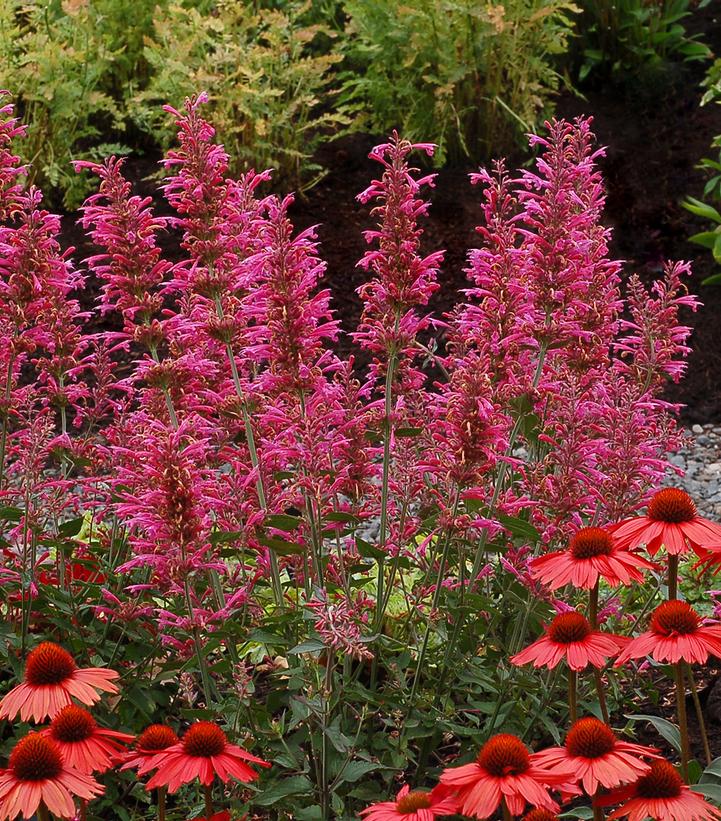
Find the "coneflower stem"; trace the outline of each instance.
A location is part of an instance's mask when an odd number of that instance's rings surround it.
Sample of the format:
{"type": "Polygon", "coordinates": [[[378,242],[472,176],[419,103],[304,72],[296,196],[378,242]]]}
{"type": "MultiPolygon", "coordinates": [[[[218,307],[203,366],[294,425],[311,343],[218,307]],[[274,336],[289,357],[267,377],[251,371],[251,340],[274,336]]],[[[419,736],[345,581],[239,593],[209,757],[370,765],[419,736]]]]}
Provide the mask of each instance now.
{"type": "Polygon", "coordinates": [[[87,821],[87,801],[80,799],[80,821],[87,821]]]}
{"type": "Polygon", "coordinates": [[[678,584],[678,575],[679,559],[678,555],[669,555],[668,558],[668,600],[672,600],[677,598],[678,584]]]}
{"type": "Polygon", "coordinates": [[[588,620],[593,630],[597,629],[598,625],[598,611],[599,589],[599,581],[598,578],[596,582],[589,592],[589,613],[588,620]]]}
{"type": "Polygon", "coordinates": [[[686,663],[686,670],[689,679],[692,695],[700,730],[707,766],[711,766],[712,758],[704,716],[691,666],[686,663]]]}
{"type": "Polygon", "coordinates": [[[683,778],[688,782],[688,767],[690,755],[686,706],[683,667],[683,663],[680,662],[674,666],[674,671],[676,687],[677,715],[681,739],[681,773],[683,778]]]}
{"type": "Polygon", "coordinates": [[[208,821],[210,821],[210,819],[213,814],[212,786],[212,784],[204,787],[205,814],[208,821]]]}
{"type": "MultiPolygon", "coordinates": [[[[598,613],[599,591],[600,580],[598,578],[596,582],[589,592],[589,622],[593,630],[598,629],[598,613]]],[[[594,680],[600,708],[604,723],[609,724],[609,718],[602,678],[601,671],[594,667],[594,680]]]]}
{"type": "Polygon", "coordinates": [[[501,802],[503,821],[513,821],[513,817],[507,805],[505,798],[501,802]]]}
{"type": "Polygon", "coordinates": [[[158,811],[158,821],[166,821],[166,799],[167,787],[159,787],[157,791],[158,811]]]}
{"type": "Polygon", "coordinates": [[[598,791],[592,797],[592,801],[593,821],[604,821],[604,814],[602,809],[598,803],[598,791]]]}
{"type": "Polygon", "coordinates": [[[37,810],[37,815],[38,821],[51,821],[51,819],[47,808],[43,802],[41,802],[37,810]]]}
{"type": "Polygon", "coordinates": [[[596,690],[599,702],[599,705],[603,721],[607,724],[609,723],[609,715],[606,701],[602,675],[600,670],[594,668],[594,678],[596,690]]]}
{"type": "Polygon", "coordinates": [[[577,672],[569,669],[568,676],[568,700],[569,706],[570,722],[573,723],[577,720],[577,672]]]}

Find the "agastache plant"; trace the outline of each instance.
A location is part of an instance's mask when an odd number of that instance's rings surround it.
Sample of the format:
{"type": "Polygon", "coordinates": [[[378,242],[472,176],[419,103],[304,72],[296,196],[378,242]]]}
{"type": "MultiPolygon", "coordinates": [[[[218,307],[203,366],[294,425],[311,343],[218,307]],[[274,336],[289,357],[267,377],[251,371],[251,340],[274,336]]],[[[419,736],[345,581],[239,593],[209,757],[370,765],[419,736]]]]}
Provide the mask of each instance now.
{"type": "MultiPolygon", "coordinates": [[[[382,172],[358,198],[376,220],[363,259],[362,316],[352,338],[371,361],[366,371],[336,353],[340,330],[315,228],[295,230],[293,197],[265,194],[267,170],[230,178],[228,157],[202,113],[204,94],[168,111],[177,125],[180,145],[165,158],[164,194],[173,216],[157,217],[152,200],[135,195],[118,159],[78,164],[98,177],[99,190],[86,201],[80,221],[98,250],[77,267],[58,243],[59,220],[42,209],[39,192],[24,189],[13,142],[22,132],[7,105],[0,109],[0,363],[2,378],[0,493],[11,509],[4,531],[3,604],[25,650],[38,596],[58,582],[73,592],[76,579],[60,564],[94,551],[76,621],[94,615],[122,654],[131,628],[153,638],[144,665],[169,672],[173,694],[218,715],[233,712],[223,685],[229,671],[242,671],[242,708],[233,719],[262,734],[302,782],[324,820],[336,813],[345,770],[398,772],[408,755],[422,774],[442,742],[472,724],[487,735],[476,763],[441,776],[441,786],[452,783],[470,813],[525,811],[523,796],[479,804],[473,786],[517,775],[494,772],[496,752],[523,767],[531,761],[525,743],[496,731],[505,720],[521,734],[535,732],[534,718],[567,686],[571,717],[590,694],[581,662],[592,660],[593,688],[605,717],[604,665],[622,647],[623,604],[600,593],[599,578],[621,583],[629,566],[634,580],[655,566],[624,549],[625,563],[568,593],[534,563],[545,554],[564,567],[620,552],[610,543],[558,558],[583,528],[599,530],[639,508],[663,477],[681,436],[662,385],[682,374],[689,330],[679,322],[679,310],[697,305],[685,291],[686,264],[669,264],[650,292],[632,277],[625,302],[619,264],[608,258],[609,231],[602,224],[604,193],[589,121],[553,121],[533,143],[539,152],[535,167],[515,177],[500,162],[471,176],[480,200],[477,246],[468,253],[468,285],[452,312],[436,319],[428,313],[444,254],[424,247],[423,229],[433,178],[413,166],[414,152],[433,152],[396,134],[369,155],[382,172]],[[508,658],[549,667],[542,699],[508,658]],[[105,322],[97,333],[89,328],[85,270],[99,286],[95,309],[105,322]],[[251,683],[271,690],[275,712],[260,718],[251,683]],[[392,739],[365,759],[354,758],[360,736],[392,739]],[[71,547],[50,541],[69,523],[74,527],[71,547]],[[299,733],[288,745],[280,725],[299,733]]],[[[378,812],[403,813],[456,807],[447,793],[403,789],[378,812]]],[[[549,813],[556,805],[546,792],[569,784],[543,773],[538,794],[549,813]]]]}

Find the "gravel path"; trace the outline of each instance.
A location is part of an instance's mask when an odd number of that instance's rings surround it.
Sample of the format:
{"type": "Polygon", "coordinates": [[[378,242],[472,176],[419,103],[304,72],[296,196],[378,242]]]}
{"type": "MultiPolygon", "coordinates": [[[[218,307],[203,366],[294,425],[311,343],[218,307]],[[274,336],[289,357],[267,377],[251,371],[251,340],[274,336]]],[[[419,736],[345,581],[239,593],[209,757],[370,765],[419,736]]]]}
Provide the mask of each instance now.
{"type": "Polygon", "coordinates": [[[680,467],[686,472],[684,476],[671,476],[666,484],[684,488],[693,498],[701,514],[715,520],[721,520],[721,425],[703,425],[695,424],[688,431],[690,438],[686,447],[670,457],[671,463],[680,467]]]}

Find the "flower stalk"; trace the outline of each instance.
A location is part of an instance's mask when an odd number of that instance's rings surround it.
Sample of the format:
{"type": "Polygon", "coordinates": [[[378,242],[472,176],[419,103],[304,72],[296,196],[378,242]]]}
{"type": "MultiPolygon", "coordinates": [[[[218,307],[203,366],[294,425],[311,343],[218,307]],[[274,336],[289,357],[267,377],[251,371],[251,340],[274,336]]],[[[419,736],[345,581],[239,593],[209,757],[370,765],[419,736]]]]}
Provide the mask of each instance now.
{"type": "Polygon", "coordinates": [[[684,681],[684,663],[680,662],[674,665],[674,672],[676,693],[677,709],[677,717],[679,726],[681,745],[680,756],[681,774],[685,781],[688,781],[689,773],[690,749],[686,704],[686,697],[684,681]]]}

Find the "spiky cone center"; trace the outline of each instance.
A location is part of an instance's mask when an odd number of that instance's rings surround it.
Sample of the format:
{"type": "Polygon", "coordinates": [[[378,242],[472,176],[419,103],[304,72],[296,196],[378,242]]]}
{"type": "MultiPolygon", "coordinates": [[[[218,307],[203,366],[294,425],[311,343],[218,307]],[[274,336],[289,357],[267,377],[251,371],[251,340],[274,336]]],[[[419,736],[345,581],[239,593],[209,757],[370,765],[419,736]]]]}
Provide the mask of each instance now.
{"type": "Polygon", "coordinates": [[[227,741],[225,733],[215,724],[201,721],[190,727],[183,737],[183,749],[186,754],[195,757],[213,757],[221,754],[226,747],[227,741]]]}
{"type": "Polygon", "coordinates": [[[541,808],[534,808],[523,817],[522,821],[558,821],[559,817],[551,811],[541,808]]]}
{"type": "Polygon", "coordinates": [[[136,745],[138,749],[149,751],[162,751],[179,742],[177,734],[170,727],[160,724],[154,724],[146,728],[137,739],[136,745]]]}
{"type": "Polygon", "coordinates": [[[674,488],[667,488],[657,492],[652,498],[648,506],[648,519],[669,523],[679,523],[691,521],[697,514],[696,506],[688,492],[674,488]]]}
{"type": "Polygon", "coordinates": [[[55,779],[62,771],[63,767],[61,751],[56,743],[50,739],[37,733],[31,733],[17,743],[10,755],[9,762],[9,768],[15,777],[20,781],[28,781],[32,782],[55,779]]]}
{"type": "Polygon", "coordinates": [[[91,714],[86,710],[75,705],[68,705],[59,712],[51,723],[50,727],[53,738],[62,742],[69,743],[82,741],[92,736],[97,726],[91,714]]]}
{"type": "Polygon", "coordinates": [[[508,734],[498,734],[487,741],[481,749],[477,757],[477,763],[490,774],[497,777],[502,777],[512,775],[519,775],[525,773],[530,768],[530,756],[525,745],[518,737],[508,734]]]}
{"type": "Polygon", "coordinates": [[[565,746],[570,756],[594,759],[602,757],[614,749],[616,742],[615,734],[605,723],[593,717],[584,717],[574,723],[567,734],[565,746]]]}
{"type": "Polygon", "coordinates": [[[402,814],[411,814],[420,809],[429,809],[432,805],[432,800],[429,792],[422,791],[411,791],[396,802],[396,810],[402,814]]]}
{"type": "Polygon", "coordinates": [[[573,537],[569,545],[569,550],[573,558],[578,559],[588,559],[600,556],[609,556],[613,551],[613,542],[609,533],[602,528],[596,527],[589,527],[579,530],[573,537]]]}
{"type": "Polygon", "coordinates": [[[669,762],[661,760],[653,763],[649,772],[639,778],[635,787],[637,795],[646,799],[665,799],[678,797],[681,793],[684,782],[676,770],[669,762]]]}
{"type": "Polygon", "coordinates": [[[673,635],[686,635],[694,633],[700,627],[700,617],[688,603],[678,600],[671,600],[659,605],[653,612],[650,623],[651,630],[658,635],[667,637],[673,635]]]}
{"type": "Polygon", "coordinates": [[[77,668],[72,656],[59,645],[49,642],[43,642],[30,653],[27,660],[25,671],[25,681],[34,686],[54,685],[64,682],[74,673],[77,668]]]}
{"type": "Polygon", "coordinates": [[[562,644],[568,644],[582,641],[588,637],[592,631],[590,624],[586,618],[581,614],[576,612],[561,613],[553,619],[548,629],[548,635],[552,641],[562,644]]]}

